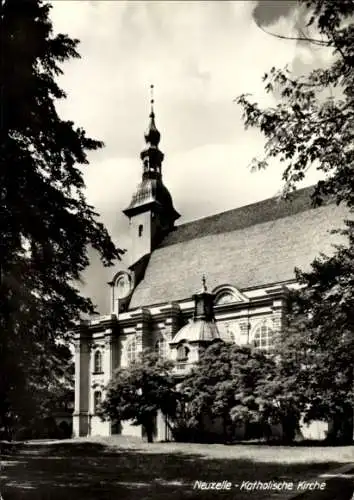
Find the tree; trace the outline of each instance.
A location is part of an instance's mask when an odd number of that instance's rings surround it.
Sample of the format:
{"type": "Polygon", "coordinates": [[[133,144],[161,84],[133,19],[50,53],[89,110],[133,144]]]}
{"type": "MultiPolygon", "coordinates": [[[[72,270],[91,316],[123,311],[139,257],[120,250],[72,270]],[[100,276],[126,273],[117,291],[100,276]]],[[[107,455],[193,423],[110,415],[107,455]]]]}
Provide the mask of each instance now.
{"type": "MultiPolygon", "coordinates": [[[[285,184],[284,193],[288,194],[306,175],[309,168],[315,168],[324,175],[315,187],[312,199],[314,205],[320,205],[328,197],[333,197],[336,202],[346,204],[352,215],[354,207],[354,70],[354,26],[352,22],[354,11],[354,0],[344,0],[340,2],[316,0],[299,0],[299,6],[305,9],[308,15],[307,29],[315,33],[299,34],[298,41],[325,48],[332,52],[332,58],[327,67],[317,68],[304,75],[294,76],[288,69],[282,70],[274,68],[264,76],[266,92],[276,92],[278,99],[276,106],[263,110],[244,94],[236,100],[243,107],[245,126],[259,128],[266,138],[265,155],[262,159],[254,160],[254,168],[267,168],[270,159],[277,157],[284,164],[283,177],[285,184]]],[[[335,437],[344,432],[339,422],[352,421],[353,393],[354,326],[353,318],[354,250],[353,221],[349,219],[338,231],[347,238],[347,243],[336,247],[334,255],[330,257],[321,254],[313,263],[311,271],[307,273],[296,270],[297,280],[303,287],[290,298],[289,326],[284,334],[277,383],[284,397],[290,391],[298,405],[304,409],[307,420],[317,419],[332,420],[335,437]]]]}
{"type": "Polygon", "coordinates": [[[112,242],[106,229],[98,219],[98,215],[86,201],[84,180],[81,167],[88,163],[87,154],[102,147],[102,143],[88,137],[82,128],[77,128],[72,121],[62,120],[57,112],[56,101],[66,97],[55,81],[62,72],[61,65],[66,61],[80,56],[76,49],[79,41],[62,34],[54,35],[50,18],[50,5],[38,0],[2,0],[0,18],[1,67],[0,72],[1,98],[0,202],[1,206],[0,229],[1,234],[0,251],[1,293],[0,308],[0,428],[21,417],[23,395],[29,396],[39,380],[49,383],[57,370],[61,371],[61,360],[57,346],[58,340],[68,340],[73,323],[83,314],[92,314],[96,311],[90,299],[81,296],[75,284],[89,263],[88,248],[93,247],[100,255],[104,265],[111,265],[122,253],[112,242]]]}
{"type": "MultiPolygon", "coordinates": [[[[301,416],[307,407],[307,398],[304,390],[305,386],[303,379],[303,372],[301,369],[308,351],[309,344],[307,334],[307,326],[303,317],[297,311],[293,318],[291,325],[279,332],[274,348],[274,359],[275,363],[272,369],[268,371],[267,375],[262,384],[262,391],[264,399],[262,403],[264,420],[274,424],[281,424],[282,434],[282,441],[286,444],[291,444],[300,432],[300,422],[301,416]]],[[[291,300],[289,296],[289,304],[291,300]]]]}
{"type": "Polygon", "coordinates": [[[176,388],[176,382],[171,373],[173,365],[170,361],[159,358],[157,354],[146,350],[142,354],[139,360],[127,368],[119,368],[114,374],[107,388],[106,396],[102,404],[101,414],[103,418],[108,418],[116,422],[131,420],[134,425],[141,425],[145,431],[148,442],[153,442],[155,421],[159,411],[166,417],[174,417],[178,395],[176,388]]]}
{"type": "Polygon", "coordinates": [[[305,273],[297,271],[298,282],[305,286],[301,291],[293,293],[289,299],[289,313],[288,317],[289,327],[285,330],[280,347],[281,367],[292,366],[292,373],[288,370],[283,378],[283,391],[287,392],[286,386],[290,380],[297,400],[302,402],[305,421],[320,420],[332,423],[332,427],[328,438],[334,441],[351,442],[353,430],[354,380],[353,374],[354,346],[354,276],[353,241],[351,236],[349,248],[343,245],[338,247],[336,252],[331,258],[321,257],[314,261],[311,272],[305,273]]]}
{"type": "Polygon", "coordinates": [[[18,403],[22,409],[15,422],[9,421],[10,428],[6,429],[8,436],[15,436],[16,439],[43,437],[51,437],[46,432],[44,421],[52,421],[52,426],[55,433],[54,437],[59,437],[58,430],[54,419],[55,413],[62,412],[67,412],[73,404],[74,400],[74,363],[70,349],[65,345],[59,344],[54,346],[48,361],[45,375],[43,367],[39,366],[34,366],[27,381],[28,390],[19,392],[21,399],[18,403]],[[57,365],[56,367],[52,366],[54,361],[57,365]],[[56,355],[56,361],[53,359],[56,355]]]}
{"type": "MultiPolygon", "coordinates": [[[[220,342],[213,344],[205,350],[197,366],[181,385],[180,391],[187,395],[187,425],[198,432],[202,436],[207,434],[204,425],[206,417],[213,421],[221,419],[224,431],[224,439],[228,441],[231,428],[238,424],[244,424],[248,425],[257,424],[261,426],[264,422],[265,394],[263,390],[264,385],[269,376],[274,373],[275,365],[273,361],[262,353],[246,346],[242,347],[232,344],[220,342]]],[[[268,406],[273,402],[268,400],[268,406]]]]}
{"type": "Polygon", "coordinates": [[[268,93],[275,93],[279,98],[276,106],[263,110],[246,95],[242,95],[236,100],[243,107],[245,127],[257,127],[266,137],[265,156],[261,159],[254,159],[254,167],[260,169],[267,167],[270,159],[276,157],[284,163],[283,178],[285,182],[285,193],[290,192],[305,175],[309,168],[316,168],[325,175],[325,179],[318,182],[313,198],[315,204],[319,204],[325,196],[334,195],[338,203],[343,201],[353,208],[354,202],[353,186],[354,168],[353,124],[354,116],[353,102],[354,88],[354,27],[350,17],[354,15],[354,0],[344,0],[340,2],[316,0],[299,0],[299,6],[308,9],[308,18],[307,29],[315,31],[315,35],[301,35],[297,40],[332,50],[332,63],[327,67],[314,69],[309,74],[294,76],[289,69],[280,69],[272,68],[269,73],[264,75],[265,88],[268,93]]]}

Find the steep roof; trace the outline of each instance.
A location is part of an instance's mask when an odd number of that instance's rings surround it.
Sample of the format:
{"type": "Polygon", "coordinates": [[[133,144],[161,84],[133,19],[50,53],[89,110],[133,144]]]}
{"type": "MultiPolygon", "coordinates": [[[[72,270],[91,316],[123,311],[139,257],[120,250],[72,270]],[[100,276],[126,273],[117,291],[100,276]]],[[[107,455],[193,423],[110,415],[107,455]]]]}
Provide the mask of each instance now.
{"type": "Polygon", "coordinates": [[[312,187],[299,190],[293,193],[291,199],[287,200],[275,197],[220,213],[177,226],[175,230],[167,236],[161,246],[167,246],[203,236],[207,235],[216,234],[238,230],[257,224],[266,222],[295,214],[311,208],[311,199],[312,187]]]}
{"type": "Polygon", "coordinates": [[[337,206],[329,201],[318,209],[311,208],[310,191],[309,188],[297,191],[291,202],[273,198],[178,226],[152,254],[143,279],[133,293],[130,308],[181,300],[191,297],[199,287],[201,274],[206,274],[210,290],[221,284],[232,284],[240,290],[269,284],[283,282],[294,279],[294,268],[308,269],[310,262],[321,252],[329,254],[333,251],[332,243],[336,241],[336,237],[328,233],[331,229],[341,227],[347,214],[345,207],[337,206]]]}

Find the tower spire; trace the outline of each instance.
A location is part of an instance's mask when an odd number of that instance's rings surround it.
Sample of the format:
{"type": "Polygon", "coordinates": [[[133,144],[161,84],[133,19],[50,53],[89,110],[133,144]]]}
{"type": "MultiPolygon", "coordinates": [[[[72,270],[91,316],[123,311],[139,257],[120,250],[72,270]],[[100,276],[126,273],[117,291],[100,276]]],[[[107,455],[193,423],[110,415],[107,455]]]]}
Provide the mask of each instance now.
{"type": "Polygon", "coordinates": [[[173,229],[175,222],[180,216],[173,206],[172,198],[168,190],[163,183],[162,178],[162,163],[165,155],[159,150],[160,133],[157,128],[155,123],[154,96],[154,85],[149,85],[150,97],[149,101],[150,109],[148,129],[145,134],[146,145],[140,155],[142,162],[142,178],[136,190],[128,207],[123,212],[130,220],[130,228],[132,237],[131,262],[136,263],[142,258],[150,254],[168,232],[173,229]]]}
{"type": "Polygon", "coordinates": [[[150,102],[151,110],[149,116],[150,120],[148,128],[144,136],[147,147],[142,151],[140,156],[143,162],[143,179],[161,179],[161,167],[164,156],[162,152],[158,148],[160,140],[160,133],[156,127],[154,105],[155,101],[154,96],[154,85],[150,85],[150,102]]]}
{"type": "Polygon", "coordinates": [[[157,128],[155,123],[154,100],[154,85],[150,85],[150,104],[151,108],[150,115],[149,114],[150,121],[149,126],[145,134],[145,140],[148,145],[152,147],[157,148],[159,144],[160,140],[160,133],[157,128]]]}

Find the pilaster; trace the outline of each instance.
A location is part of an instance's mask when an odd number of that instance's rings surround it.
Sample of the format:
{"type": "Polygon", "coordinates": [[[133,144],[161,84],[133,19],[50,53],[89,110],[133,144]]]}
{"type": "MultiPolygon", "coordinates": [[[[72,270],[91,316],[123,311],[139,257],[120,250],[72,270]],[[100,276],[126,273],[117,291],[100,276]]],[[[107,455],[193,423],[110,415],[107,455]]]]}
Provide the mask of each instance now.
{"type": "Polygon", "coordinates": [[[104,365],[103,369],[104,373],[104,385],[106,386],[110,381],[112,377],[113,369],[114,341],[113,332],[111,328],[105,330],[104,337],[104,365]]]}
{"type": "Polygon", "coordinates": [[[272,306],[272,312],[273,312],[272,316],[273,320],[274,328],[277,331],[281,331],[283,324],[285,309],[284,299],[278,299],[278,300],[274,300],[272,306]]]}
{"type": "Polygon", "coordinates": [[[136,342],[137,353],[141,353],[145,349],[151,347],[149,342],[150,338],[151,320],[150,313],[148,309],[143,308],[136,312],[137,314],[135,330],[136,342]]]}
{"type": "Polygon", "coordinates": [[[272,307],[272,320],[275,337],[279,338],[284,327],[285,313],[285,301],[282,297],[278,299],[274,300],[271,309],[272,307]]]}
{"type": "Polygon", "coordinates": [[[180,323],[180,306],[176,303],[172,303],[165,306],[161,307],[161,312],[166,316],[165,323],[165,334],[167,342],[171,342],[178,331],[180,326],[179,321],[180,323]]]}
{"type": "Polygon", "coordinates": [[[73,417],[73,433],[75,437],[87,436],[89,433],[89,411],[90,363],[90,351],[91,337],[88,328],[87,322],[82,322],[78,328],[75,337],[75,407],[73,417]]]}
{"type": "MultiPolygon", "coordinates": [[[[104,363],[103,367],[104,375],[104,387],[106,387],[110,381],[112,377],[114,366],[114,339],[112,327],[105,330],[104,337],[104,363]]],[[[107,427],[105,434],[111,435],[112,431],[112,424],[110,420],[105,422],[105,426],[107,427]]]]}

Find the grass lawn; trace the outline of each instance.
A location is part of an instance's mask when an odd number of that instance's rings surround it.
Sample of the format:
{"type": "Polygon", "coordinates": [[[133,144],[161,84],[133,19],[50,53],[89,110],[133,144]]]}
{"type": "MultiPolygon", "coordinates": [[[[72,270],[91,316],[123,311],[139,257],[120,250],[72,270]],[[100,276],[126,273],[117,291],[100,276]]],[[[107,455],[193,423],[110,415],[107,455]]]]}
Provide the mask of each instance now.
{"type": "MultiPolygon", "coordinates": [[[[159,500],[196,499],[211,499],[266,500],[287,498],[283,493],[264,491],[240,491],[241,481],[302,481],[311,479],[329,470],[354,461],[354,447],[289,447],[244,444],[231,446],[175,443],[160,443],[148,444],[134,438],[130,439],[117,436],[105,439],[84,439],[50,442],[32,442],[22,445],[11,455],[3,456],[0,477],[0,489],[4,500],[84,500],[155,499],[159,500]],[[204,491],[193,489],[195,480],[206,481],[230,481],[233,485],[230,491],[204,491]]],[[[351,498],[341,495],[339,499],[351,498]]]]}

